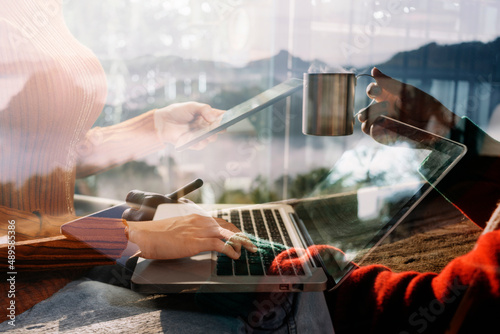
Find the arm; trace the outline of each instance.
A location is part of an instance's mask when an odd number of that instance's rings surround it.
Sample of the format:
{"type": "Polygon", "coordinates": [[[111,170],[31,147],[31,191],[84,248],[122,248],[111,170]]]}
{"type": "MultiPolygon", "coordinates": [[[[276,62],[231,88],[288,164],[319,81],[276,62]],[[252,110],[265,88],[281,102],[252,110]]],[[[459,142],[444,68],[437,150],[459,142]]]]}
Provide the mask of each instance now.
{"type": "MultiPolygon", "coordinates": [[[[224,111],[212,108],[206,104],[191,102],[173,104],[161,109],[152,110],[138,116],[115,125],[102,128],[96,127],[90,130],[76,148],[77,162],[77,177],[80,178],[100,172],[132,160],[140,158],[164,148],[166,144],[174,144],[180,139],[191,132],[211,125],[219,120],[224,111]]],[[[215,139],[211,137],[194,146],[193,150],[202,148],[215,139]]]]}
{"type": "Polygon", "coordinates": [[[496,207],[496,203],[500,198],[500,144],[466,118],[460,118],[445,107],[436,99],[415,87],[398,81],[387,76],[374,67],[372,74],[376,81],[367,87],[367,94],[378,102],[361,111],[359,119],[362,123],[362,130],[377,139],[372,126],[380,115],[386,115],[412,125],[462,143],[467,146],[467,154],[435,188],[475,223],[483,228],[491,214],[496,207]]]}
{"type": "MultiPolygon", "coordinates": [[[[450,326],[462,327],[465,316],[472,321],[464,324],[474,328],[473,332],[483,332],[477,327],[484,326],[489,329],[496,319],[496,314],[493,318],[490,311],[497,312],[500,295],[500,233],[498,229],[500,223],[500,206],[492,216],[484,233],[479,239],[476,248],[467,254],[452,261],[439,273],[420,273],[412,271],[397,273],[382,265],[357,266],[346,280],[330,292],[324,293],[336,333],[443,333],[450,326]]],[[[288,249],[276,257],[270,270],[275,270],[279,266],[283,270],[292,267],[298,267],[308,261],[309,255],[305,252],[299,257],[295,249],[288,249]]],[[[321,245],[308,247],[308,254],[333,255],[339,263],[345,260],[344,255],[340,250],[330,246],[321,245]]]]}
{"type": "MultiPolygon", "coordinates": [[[[0,207],[1,229],[1,234],[9,237],[4,244],[0,244],[0,270],[5,273],[16,272],[16,314],[23,312],[43,300],[49,297],[71,281],[93,266],[114,264],[116,259],[120,257],[128,242],[127,237],[138,245],[143,252],[142,257],[167,259],[194,255],[205,250],[214,250],[222,252],[233,258],[239,258],[241,245],[255,253],[255,247],[249,240],[238,235],[239,230],[229,223],[204,217],[193,217],[168,219],[151,222],[127,222],[123,219],[99,217],[85,217],[63,225],[61,229],[63,235],[59,235],[60,221],[50,234],[47,229],[37,229],[43,219],[36,215],[6,208],[0,207]],[[12,251],[16,254],[13,262],[8,261],[12,251]],[[223,238],[232,241],[232,247],[222,241],[223,238]],[[57,229],[56,236],[50,236],[57,229]],[[9,229],[15,232],[9,234],[9,229]]],[[[0,316],[5,316],[9,301],[6,297],[0,300],[0,316]]],[[[0,292],[5,297],[10,290],[9,282],[4,280],[0,285],[0,292]]],[[[108,210],[124,211],[119,206],[108,210]]],[[[130,212],[128,216],[133,217],[135,212],[130,212]]]]}
{"type": "Polygon", "coordinates": [[[206,215],[193,203],[186,200],[179,202],[161,194],[151,193],[142,193],[142,196],[134,196],[135,191],[131,191],[127,196],[127,202],[131,206],[123,212],[122,218],[126,219],[126,233],[129,240],[139,246],[142,257],[154,259],[171,259],[192,256],[204,251],[215,251],[223,253],[234,259],[238,259],[240,255],[242,246],[252,252],[257,252],[257,247],[232,224],[222,219],[206,215]],[[184,206],[184,212],[192,212],[193,214],[185,216],[179,216],[152,221],[158,206],[164,203],[173,203],[184,206]],[[221,240],[230,241],[229,243],[221,240]]]}
{"type": "Polygon", "coordinates": [[[9,312],[7,308],[11,306],[10,301],[15,300],[15,311],[17,316],[32,307],[37,303],[49,297],[73,280],[79,277],[92,266],[114,264],[127,244],[121,219],[93,220],[86,218],[80,222],[90,226],[94,225],[102,247],[105,252],[98,251],[90,245],[79,240],[72,239],[60,234],[60,226],[71,217],[55,217],[42,214],[35,214],[0,206],[0,236],[5,237],[0,245],[0,270],[5,278],[14,278],[15,286],[4,278],[0,284],[0,294],[4,297],[0,298],[0,315],[5,321],[9,312]]]}
{"type": "Polygon", "coordinates": [[[0,237],[4,237],[0,244],[0,268],[8,268],[9,243],[15,245],[16,268],[29,271],[44,270],[67,267],[88,267],[111,263],[120,257],[129,240],[137,245],[142,252],[143,257],[155,259],[171,259],[192,256],[204,251],[219,251],[234,259],[239,258],[242,246],[253,252],[257,249],[247,238],[243,237],[235,226],[222,219],[196,215],[176,217],[152,221],[151,204],[158,198],[166,199],[162,194],[148,194],[138,209],[130,208],[124,204],[100,212],[95,215],[72,220],[69,216],[55,217],[43,214],[35,214],[0,206],[0,237]],[[232,248],[226,243],[222,240],[231,240],[232,248]],[[150,218],[146,221],[145,211],[150,218]],[[127,220],[119,218],[122,214],[127,220]]]}
{"type": "Polygon", "coordinates": [[[379,265],[371,265],[357,268],[336,290],[326,295],[336,332],[393,332],[444,333],[447,328],[455,333],[459,329],[465,332],[487,332],[480,329],[490,329],[497,325],[496,318],[500,305],[500,229],[500,203],[489,220],[486,228],[472,251],[451,261],[439,274],[410,272],[393,273],[386,267],[379,265]],[[356,322],[361,318],[368,320],[363,322],[356,322]]]}
{"type": "Polygon", "coordinates": [[[0,231],[2,235],[7,237],[0,246],[0,268],[8,269],[9,264],[7,260],[10,248],[15,251],[15,270],[26,271],[53,270],[58,268],[83,267],[114,263],[114,260],[118,258],[127,245],[127,241],[124,232],[124,226],[121,219],[85,217],[75,221],[78,226],[86,231],[87,241],[92,239],[92,242],[83,242],[60,233],[61,225],[72,219],[68,217],[55,217],[43,214],[38,215],[4,207],[0,207],[0,231]]]}
{"type": "Polygon", "coordinates": [[[471,323],[466,321],[465,326],[473,326],[475,332],[482,332],[478,327],[490,328],[497,326],[496,317],[488,317],[496,312],[500,296],[500,274],[498,270],[500,263],[500,231],[494,231],[481,236],[475,249],[469,253],[454,260],[447,265],[440,274],[410,272],[394,273],[384,266],[374,265],[357,268],[351,275],[338,289],[326,296],[336,332],[341,333],[361,332],[366,333],[374,332],[401,333],[407,332],[444,333],[449,326],[461,326],[466,313],[471,323]]]}
{"type": "Polygon", "coordinates": [[[154,120],[154,110],[131,119],[112,126],[102,128],[98,127],[92,128],[86,135],[84,139],[76,146],[77,162],[77,179],[98,173],[117,166],[132,160],[145,156],[163,148],[165,144],[161,140],[156,131],[154,120]]]}
{"type": "Polygon", "coordinates": [[[467,145],[467,153],[440,183],[438,183],[436,189],[442,194],[471,220],[483,229],[488,219],[497,206],[497,203],[500,199],[500,144],[488,135],[468,119],[465,118],[453,128],[450,138],[467,145]]]}
{"type": "Polygon", "coordinates": [[[327,297],[336,332],[422,332],[443,333],[447,329],[467,328],[473,326],[474,331],[481,332],[479,327],[490,328],[496,325],[496,313],[499,307],[500,289],[500,230],[500,208],[496,207],[500,197],[499,144],[466,119],[460,119],[427,94],[411,86],[401,83],[374,70],[373,74],[378,83],[368,87],[367,93],[379,102],[365,109],[360,115],[364,131],[371,134],[371,128],[379,115],[386,115],[466,144],[468,153],[446,178],[438,184],[438,189],[477,224],[486,228],[473,251],[450,262],[440,274],[410,272],[394,273],[384,266],[376,265],[361,267],[353,271],[350,277],[327,297]],[[473,321],[461,324],[465,317],[473,321]],[[488,222],[488,216],[495,210],[488,222]],[[359,319],[369,319],[360,323],[359,319]]]}

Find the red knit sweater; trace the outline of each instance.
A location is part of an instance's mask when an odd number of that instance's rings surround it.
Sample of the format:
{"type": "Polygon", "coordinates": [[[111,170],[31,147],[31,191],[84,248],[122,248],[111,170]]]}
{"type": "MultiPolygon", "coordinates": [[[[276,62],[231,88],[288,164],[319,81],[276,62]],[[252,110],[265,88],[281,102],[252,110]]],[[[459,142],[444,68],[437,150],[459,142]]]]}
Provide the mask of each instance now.
{"type": "Polygon", "coordinates": [[[410,272],[395,273],[380,265],[371,265],[355,269],[348,279],[333,294],[326,294],[336,333],[443,333],[449,328],[455,333],[458,327],[467,334],[472,327],[475,333],[483,333],[477,327],[490,328],[498,324],[497,319],[491,315],[500,310],[500,231],[494,231],[481,236],[475,249],[467,254],[453,260],[439,274],[410,272]]]}
{"type": "MultiPolygon", "coordinates": [[[[474,333],[483,333],[479,328],[491,328],[497,321],[493,314],[500,310],[500,230],[481,235],[475,249],[467,254],[451,261],[440,273],[419,273],[411,271],[399,273],[391,272],[389,268],[381,265],[373,265],[358,267],[335,291],[325,294],[336,333],[443,333],[448,329],[452,334],[459,330],[468,334],[472,328],[474,333]]],[[[282,269],[300,262],[305,262],[307,256],[300,257],[293,250],[282,253],[277,257],[270,270],[279,264],[282,269]]],[[[328,246],[310,246],[308,254],[326,251],[341,251],[328,246]]]]}
{"type": "MultiPolygon", "coordinates": [[[[499,326],[497,318],[500,313],[500,230],[481,235],[473,251],[451,261],[439,274],[410,272],[396,273],[381,265],[372,265],[359,268],[353,271],[349,278],[332,293],[326,294],[336,333],[444,333],[447,329],[452,333],[486,333],[499,326]]],[[[437,189],[451,202],[476,224],[483,229],[500,200],[500,151],[496,157],[478,155],[483,144],[493,140],[468,120],[464,132],[469,138],[462,138],[468,147],[468,153],[450,173],[437,185],[437,189]]]]}
{"type": "MultiPolygon", "coordinates": [[[[379,265],[362,266],[354,270],[348,278],[334,290],[325,294],[336,333],[445,333],[489,333],[494,328],[498,328],[497,318],[500,314],[500,230],[482,234],[472,252],[452,260],[440,273],[419,273],[414,271],[395,273],[385,266],[379,265]]],[[[471,134],[473,144],[468,146],[469,152],[438,186],[438,190],[469,218],[483,229],[500,200],[500,158],[496,157],[478,156],[475,145],[490,140],[481,130],[472,125],[468,129],[471,134]]],[[[306,260],[296,256],[295,252],[291,251],[276,258],[281,267],[306,260]]],[[[329,246],[313,246],[309,253],[324,251],[329,246]]]]}

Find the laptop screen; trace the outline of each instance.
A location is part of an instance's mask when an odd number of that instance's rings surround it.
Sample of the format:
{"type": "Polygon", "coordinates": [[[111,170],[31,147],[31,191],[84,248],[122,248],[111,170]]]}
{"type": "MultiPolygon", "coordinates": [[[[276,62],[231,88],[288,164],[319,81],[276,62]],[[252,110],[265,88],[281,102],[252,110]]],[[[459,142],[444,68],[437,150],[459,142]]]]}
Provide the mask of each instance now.
{"type": "Polygon", "coordinates": [[[410,211],[425,195],[456,163],[465,153],[465,147],[462,145],[387,118],[383,123],[377,125],[380,135],[378,141],[366,135],[356,147],[345,152],[326,177],[307,198],[302,199],[295,209],[312,243],[316,245],[329,245],[339,249],[346,254],[344,258],[335,252],[321,254],[322,260],[326,269],[333,278],[338,283],[352,267],[351,260],[359,263],[368,252],[381,242],[383,238],[399,224],[410,211]]]}

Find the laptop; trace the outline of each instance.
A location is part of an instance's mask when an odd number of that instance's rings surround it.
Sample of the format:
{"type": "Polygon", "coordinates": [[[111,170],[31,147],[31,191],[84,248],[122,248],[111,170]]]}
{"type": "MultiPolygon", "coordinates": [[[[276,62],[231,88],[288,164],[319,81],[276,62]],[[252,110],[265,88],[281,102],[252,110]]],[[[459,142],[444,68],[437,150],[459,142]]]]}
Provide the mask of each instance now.
{"type": "Polygon", "coordinates": [[[215,292],[320,291],[334,289],[346,279],[355,266],[353,262],[359,264],[416,206],[425,196],[465,154],[466,146],[392,119],[385,117],[383,121],[377,123],[377,133],[385,133],[377,141],[367,135],[351,149],[347,150],[309,195],[301,199],[278,203],[257,204],[245,206],[224,205],[206,207],[199,205],[162,204],[156,209],[155,220],[192,213],[221,217],[231,222],[258,243],[259,251],[255,254],[243,250],[241,258],[235,261],[217,252],[207,252],[188,258],[172,260],[150,260],[139,258],[131,280],[132,290],[145,293],[215,292]],[[293,255],[304,260],[288,264],[278,260],[293,255]],[[311,246],[320,247],[329,246],[325,251],[310,252],[311,246]]]}

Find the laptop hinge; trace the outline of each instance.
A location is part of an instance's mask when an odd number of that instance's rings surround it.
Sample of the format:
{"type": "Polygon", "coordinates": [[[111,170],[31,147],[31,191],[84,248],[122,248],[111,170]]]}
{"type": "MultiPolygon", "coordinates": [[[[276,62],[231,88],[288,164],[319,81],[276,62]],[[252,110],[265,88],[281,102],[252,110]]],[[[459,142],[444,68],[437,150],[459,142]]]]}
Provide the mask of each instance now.
{"type": "MultiPolygon", "coordinates": [[[[291,219],[295,226],[300,232],[299,236],[302,240],[303,244],[307,247],[315,245],[310,237],[304,224],[295,212],[289,214],[291,219]]],[[[324,263],[320,256],[316,253],[312,255],[310,260],[315,267],[321,267],[323,270],[327,278],[327,290],[331,290],[336,284],[333,278],[328,272],[324,263]]]]}

